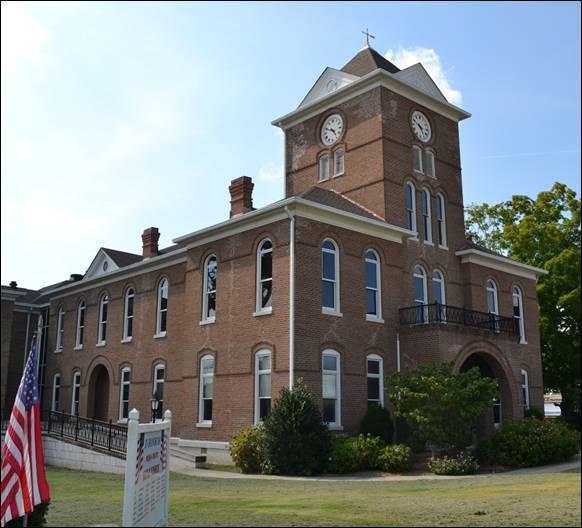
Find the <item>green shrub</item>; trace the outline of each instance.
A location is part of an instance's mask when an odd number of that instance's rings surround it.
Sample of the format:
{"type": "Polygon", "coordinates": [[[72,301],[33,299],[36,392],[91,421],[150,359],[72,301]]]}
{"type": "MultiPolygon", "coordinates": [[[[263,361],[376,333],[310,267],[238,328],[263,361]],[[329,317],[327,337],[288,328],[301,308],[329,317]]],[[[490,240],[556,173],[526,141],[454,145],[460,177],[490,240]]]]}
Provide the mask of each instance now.
{"type": "Polygon", "coordinates": [[[333,473],[350,473],[355,472],[361,469],[361,463],[358,451],[356,447],[356,439],[341,435],[337,435],[333,439],[332,443],[331,456],[329,467],[329,471],[333,473]]]}
{"type": "Polygon", "coordinates": [[[384,471],[394,473],[401,473],[410,470],[412,467],[412,452],[411,448],[402,444],[385,446],[381,451],[378,458],[379,467],[384,471]]]}
{"type": "Polygon", "coordinates": [[[528,418],[532,417],[536,418],[540,420],[544,420],[545,416],[543,412],[536,408],[532,407],[528,409],[527,409],[524,414],[524,418],[528,418]]]}
{"type": "Polygon", "coordinates": [[[580,434],[560,419],[553,419],[544,421],[531,417],[503,427],[481,446],[480,452],[483,458],[492,463],[513,467],[528,467],[559,462],[569,459],[580,450],[580,434]]]}
{"type": "Polygon", "coordinates": [[[240,469],[242,473],[258,473],[261,471],[264,458],[264,431],[262,425],[257,426],[244,429],[238,432],[233,438],[230,444],[230,454],[235,465],[240,469]]]}
{"type": "Polygon", "coordinates": [[[312,475],[322,473],[326,468],[330,457],[331,441],[331,435],[326,424],[323,423],[318,402],[302,380],[298,380],[293,389],[283,388],[279,396],[274,402],[270,416],[264,420],[264,447],[265,459],[263,463],[263,471],[275,474],[298,475],[312,475]]]}
{"type": "Polygon", "coordinates": [[[368,407],[367,413],[362,420],[360,427],[360,434],[369,435],[376,437],[380,437],[386,444],[391,444],[393,440],[393,424],[391,416],[388,410],[375,403],[368,407]]]}
{"type": "MultiPolygon", "coordinates": [[[[48,512],[50,501],[46,501],[48,502],[37,504],[34,509],[33,512],[28,515],[27,525],[31,527],[37,527],[41,528],[46,526],[48,512]]],[[[19,528],[23,526],[23,521],[24,517],[19,517],[8,522],[6,525],[7,528],[19,528]]]]}
{"type": "Polygon", "coordinates": [[[358,455],[359,465],[361,470],[367,470],[378,469],[380,468],[379,457],[386,444],[382,438],[375,436],[367,435],[367,436],[360,434],[355,440],[355,447],[358,455]]]}
{"type": "Polygon", "coordinates": [[[429,470],[436,475],[462,475],[475,474],[479,467],[476,459],[468,453],[462,452],[453,456],[444,456],[430,459],[427,465],[429,470]]]}

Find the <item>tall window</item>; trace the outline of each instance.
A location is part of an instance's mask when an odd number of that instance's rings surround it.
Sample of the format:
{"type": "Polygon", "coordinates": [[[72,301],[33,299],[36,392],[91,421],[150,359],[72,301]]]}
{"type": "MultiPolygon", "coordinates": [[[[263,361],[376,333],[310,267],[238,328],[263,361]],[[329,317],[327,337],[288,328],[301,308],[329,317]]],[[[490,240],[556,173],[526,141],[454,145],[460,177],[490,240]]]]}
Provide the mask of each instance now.
{"type": "Polygon", "coordinates": [[[216,298],[217,276],[217,259],[215,255],[211,255],[206,260],[204,267],[203,301],[202,320],[207,322],[211,322],[215,320],[216,312],[216,298]]]}
{"type": "Polygon", "coordinates": [[[421,194],[422,200],[423,229],[423,236],[425,242],[432,243],[431,207],[430,202],[430,195],[427,190],[423,190],[421,194]]]}
{"type": "Polygon", "coordinates": [[[415,188],[411,183],[407,183],[405,187],[406,199],[407,221],[407,228],[412,231],[416,231],[416,215],[415,192],[415,188]]]}
{"type": "Polygon", "coordinates": [[[125,297],[124,310],[123,340],[128,341],[132,340],[133,332],[134,305],[134,300],[135,294],[133,288],[129,288],[126,293],[125,297]]]}
{"type": "Polygon", "coordinates": [[[56,351],[62,351],[63,347],[64,327],[64,320],[65,314],[64,309],[60,305],[58,313],[57,325],[56,346],[56,351]]]}
{"type": "Polygon", "coordinates": [[[515,329],[518,334],[520,338],[520,343],[525,343],[525,331],[524,324],[523,299],[521,291],[517,286],[513,286],[512,291],[514,320],[515,324],[515,329]]]}
{"type": "Polygon", "coordinates": [[[319,157],[319,181],[323,181],[328,179],[329,177],[329,154],[325,154],[319,157]]]}
{"type": "Polygon", "coordinates": [[[498,309],[498,297],[496,284],[493,280],[489,279],[486,283],[487,302],[488,308],[488,312],[490,315],[490,321],[491,329],[495,331],[495,332],[499,332],[500,328],[498,317],[499,314],[498,309]]]}
{"type": "Polygon", "coordinates": [[[168,297],[169,291],[169,284],[168,279],[164,277],[160,282],[158,288],[157,308],[156,327],[156,335],[163,336],[166,334],[167,324],[168,297]]]}
{"type": "Polygon", "coordinates": [[[75,348],[82,348],[84,339],[85,314],[85,310],[86,308],[85,304],[82,300],[78,307],[77,314],[77,318],[76,339],[75,348]]]}
{"type": "Polygon", "coordinates": [[[72,390],[72,394],[71,413],[74,417],[78,415],[79,405],[80,387],[81,373],[77,370],[73,375],[72,390]]]}
{"type": "Polygon", "coordinates": [[[432,276],[432,287],[433,299],[436,304],[435,312],[435,316],[438,321],[444,321],[446,318],[446,310],[444,305],[446,305],[445,290],[445,282],[443,276],[440,271],[434,269],[432,276]]]}
{"type": "Polygon", "coordinates": [[[339,176],[344,174],[344,155],[345,151],[343,147],[335,150],[334,153],[334,177],[339,176]]]}
{"type": "Polygon", "coordinates": [[[384,399],[383,392],[384,394],[383,381],[383,359],[377,355],[368,355],[367,360],[367,381],[368,403],[369,405],[373,404],[384,405],[384,399]]]}
{"type": "Polygon", "coordinates": [[[120,395],[119,418],[120,421],[128,419],[129,411],[129,396],[130,388],[131,372],[130,367],[125,367],[121,369],[120,378],[120,395]]]}
{"type": "Polygon", "coordinates": [[[257,257],[257,285],[256,312],[269,311],[272,309],[272,290],[273,286],[272,269],[272,244],[270,240],[264,240],[259,246],[257,257]]]}
{"type": "Polygon", "coordinates": [[[436,199],[437,211],[437,230],[438,242],[439,246],[443,247],[447,247],[446,225],[445,204],[444,198],[442,194],[438,194],[436,199]]]}
{"type": "Polygon", "coordinates": [[[374,251],[370,250],[366,252],[365,263],[365,285],[366,293],[367,319],[380,320],[382,317],[381,302],[381,285],[380,262],[378,255],[374,251]]]}
{"type": "Polygon", "coordinates": [[[200,387],[199,410],[199,424],[212,424],[213,393],[214,363],[214,358],[210,355],[206,355],[201,359],[200,368],[200,387]]]}
{"type": "Polygon", "coordinates": [[[256,353],[255,368],[255,423],[259,422],[270,414],[271,408],[271,352],[267,350],[263,350],[256,353]]]}
{"type": "Polygon", "coordinates": [[[60,412],[60,391],[61,387],[60,382],[61,378],[60,374],[55,374],[53,378],[53,388],[52,395],[51,410],[55,412],[60,412]]]}
{"type": "Polygon", "coordinates": [[[503,419],[503,414],[501,394],[501,389],[498,383],[496,381],[497,387],[497,393],[493,400],[494,427],[497,428],[501,427],[503,419]]]}
{"type": "Polygon", "coordinates": [[[341,427],[341,391],[340,368],[340,354],[331,350],[325,350],[322,355],[322,385],[323,407],[323,420],[333,427],[341,427]]]}
{"type": "Polygon", "coordinates": [[[339,262],[337,246],[332,240],[328,239],[322,243],[322,311],[326,312],[339,313],[339,262]]]}
{"type": "Polygon", "coordinates": [[[426,271],[420,266],[415,266],[413,276],[416,312],[416,323],[422,323],[427,321],[427,290],[426,271]]]}
{"type": "Polygon", "coordinates": [[[153,389],[152,393],[153,397],[157,397],[159,404],[156,418],[161,418],[163,409],[164,392],[165,380],[165,366],[162,364],[157,364],[154,369],[153,389]]]}
{"type": "Polygon", "coordinates": [[[100,299],[99,312],[98,338],[97,345],[105,344],[106,340],[107,321],[108,309],[108,296],[104,293],[100,299]]]}
{"type": "Polygon", "coordinates": [[[521,372],[522,382],[521,386],[522,390],[522,404],[524,408],[524,412],[530,408],[529,382],[527,370],[522,369],[521,372]]]}
{"type": "Polygon", "coordinates": [[[421,148],[417,146],[413,146],[413,167],[414,171],[422,173],[423,171],[422,156],[422,152],[421,148]]]}
{"type": "Polygon", "coordinates": [[[432,177],[436,177],[435,162],[434,153],[430,150],[425,150],[426,172],[427,176],[432,177]]]}

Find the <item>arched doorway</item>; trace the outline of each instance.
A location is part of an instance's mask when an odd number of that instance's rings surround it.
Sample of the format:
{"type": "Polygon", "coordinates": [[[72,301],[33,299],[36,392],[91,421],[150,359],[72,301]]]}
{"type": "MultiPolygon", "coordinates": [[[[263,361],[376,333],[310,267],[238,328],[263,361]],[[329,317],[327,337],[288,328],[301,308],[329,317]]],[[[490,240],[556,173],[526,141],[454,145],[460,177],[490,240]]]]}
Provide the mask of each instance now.
{"type": "Polygon", "coordinates": [[[88,417],[103,421],[109,420],[109,399],[110,383],[108,371],[103,365],[97,365],[91,375],[89,384],[88,413],[88,417]]]}

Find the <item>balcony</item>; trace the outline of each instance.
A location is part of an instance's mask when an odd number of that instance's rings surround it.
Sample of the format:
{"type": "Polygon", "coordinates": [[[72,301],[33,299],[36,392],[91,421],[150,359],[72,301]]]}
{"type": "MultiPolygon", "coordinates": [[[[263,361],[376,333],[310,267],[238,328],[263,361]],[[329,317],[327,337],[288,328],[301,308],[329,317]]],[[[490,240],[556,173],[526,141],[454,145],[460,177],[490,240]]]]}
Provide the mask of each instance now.
{"type": "Polygon", "coordinates": [[[400,326],[407,326],[433,324],[438,324],[457,325],[487,331],[494,334],[503,334],[508,337],[519,340],[519,331],[513,318],[509,317],[503,317],[498,315],[471,310],[463,308],[435,303],[428,305],[418,305],[410,307],[401,308],[399,311],[400,315],[400,326]]]}

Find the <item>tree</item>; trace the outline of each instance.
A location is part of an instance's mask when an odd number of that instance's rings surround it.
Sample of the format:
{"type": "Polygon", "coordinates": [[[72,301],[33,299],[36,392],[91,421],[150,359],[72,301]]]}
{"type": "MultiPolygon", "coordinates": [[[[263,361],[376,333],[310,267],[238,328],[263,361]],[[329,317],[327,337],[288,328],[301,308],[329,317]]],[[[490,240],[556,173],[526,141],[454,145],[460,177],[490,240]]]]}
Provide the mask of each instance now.
{"type": "Polygon", "coordinates": [[[436,366],[423,366],[416,370],[394,374],[390,379],[388,394],[394,405],[396,416],[402,417],[420,437],[425,442],[429,443],[432,449],[456,451],[465,447],[469,441],[473,419],[483,414],[492,406],[492,402],[497,393],[497,386],[494,380],[481,376],[478,366],[454,375],[451,363],[444,363],[436,366]]]}
{"type": "Polygon", "coordinates": [[[524,263],[546,269],[550,273],[539,278],[537,287],[544,381],[546,389],[559,391],[562,395],[562,416],[580,431],[581,356],[580,352],[581,286],[580,276],[581,270],[581,203],[574,190],[561,183],[555,183],[549,191],[539,193],[535,200],[525,196],[513,196],[511,200],[494,205],[471,205],[466,212],[466,229],[473,241],[524,263]]]}

